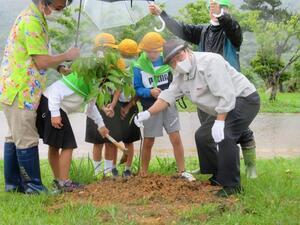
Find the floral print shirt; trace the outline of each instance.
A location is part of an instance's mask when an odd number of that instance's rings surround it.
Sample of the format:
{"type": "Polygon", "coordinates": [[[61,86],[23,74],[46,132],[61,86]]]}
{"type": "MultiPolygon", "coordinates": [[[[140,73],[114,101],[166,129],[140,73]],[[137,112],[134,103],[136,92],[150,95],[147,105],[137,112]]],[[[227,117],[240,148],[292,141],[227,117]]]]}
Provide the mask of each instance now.
{"type": "Polygon", "coordinates": [[[13,26],[7,41],[2,63],[0,69],[0,102],[11,106],[14,100],[18,95],[18,107],[23,109],[36,110],[38,106],[42,92],[46,84],[46,71],[37,69],[32,56],[35,55],[49,55],[49,49],[48,28],[47,23],[43,15],[32,2],[29,7],[18,16],[13,26]]]}

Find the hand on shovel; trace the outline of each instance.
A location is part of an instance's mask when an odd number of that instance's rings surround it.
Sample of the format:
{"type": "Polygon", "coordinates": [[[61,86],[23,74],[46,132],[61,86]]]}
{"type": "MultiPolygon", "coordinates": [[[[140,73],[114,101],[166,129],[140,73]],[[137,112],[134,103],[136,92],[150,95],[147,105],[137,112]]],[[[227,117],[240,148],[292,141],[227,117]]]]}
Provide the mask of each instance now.
{"type": "Polygon", "coordinates": [[[103,138],[105,138],[108,134],[109,136],[109,130],[104,126],[99,128],[98,127],[98,131],[103,138]]]}

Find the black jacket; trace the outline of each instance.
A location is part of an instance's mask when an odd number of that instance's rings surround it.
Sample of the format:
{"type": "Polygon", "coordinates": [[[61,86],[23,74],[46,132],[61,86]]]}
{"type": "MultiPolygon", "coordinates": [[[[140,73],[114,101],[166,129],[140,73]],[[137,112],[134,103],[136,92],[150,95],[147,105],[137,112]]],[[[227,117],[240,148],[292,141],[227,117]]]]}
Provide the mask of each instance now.
{"type": "Polygon", "coordinates": [[[220,54],[234,67],[240,72],[239,54],[239,50],[243,40],[241,27],[237,21],[232,18],[230,14],[225,14],[218,18],[220,26],[205,25],[191,25],[178,22],[174,19],[168,16],[168,15],[164,10],[161,14],[162,19],[165,21],[167,27],[173,34],[186,41],[195,44],[199,46],[199,51],[212,52],[220,54]]]}

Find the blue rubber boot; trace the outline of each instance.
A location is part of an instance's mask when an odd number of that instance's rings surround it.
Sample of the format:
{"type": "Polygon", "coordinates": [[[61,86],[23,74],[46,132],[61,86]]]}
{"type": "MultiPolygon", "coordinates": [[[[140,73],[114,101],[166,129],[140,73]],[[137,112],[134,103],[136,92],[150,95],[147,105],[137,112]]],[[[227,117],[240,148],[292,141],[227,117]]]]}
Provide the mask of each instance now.
{"type": "Polygon", "coordinates": [[[16,147],[14,143],[7,143],[7,141],[4,145],[4,169],[5,187],[5,191],[8,192],[23,192],[22,182],[20,174],[19,166],[17,158],[16,149],[16,147]]]}
{"type": "Polygon", "coordinates": [[[47,192],[46,188],[42,183],[40,171],[39,156],[38,148],[37,146],[25,149],[17,149],[17,156],[20,169],[21,178],[23,183],[24,191],[27,194],[39,194],[43,192],[47,192]]]}

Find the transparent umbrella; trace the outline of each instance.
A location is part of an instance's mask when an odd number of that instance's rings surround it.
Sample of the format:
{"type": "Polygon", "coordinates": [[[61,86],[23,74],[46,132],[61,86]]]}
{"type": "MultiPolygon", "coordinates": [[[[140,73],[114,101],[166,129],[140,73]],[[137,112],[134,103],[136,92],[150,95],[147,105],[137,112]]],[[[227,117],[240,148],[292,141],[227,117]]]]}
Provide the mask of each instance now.
{"type": "MultiPolygon", "coordinates": [[[[101,30],[108,28],[116,27],[121,26],[133,24],[137,22],[149,13],[147,5],[155,0],[94,0],[85,0],[84,2],[83,9],[88,17],[92,20],[95,25],[101,30]]],[[[162,22],[162,28],[154,28],[158,33],[164,29],[164,21],[160,18],[162,22]]],[[[156,3],[161,3],[159,1],[155,1],[156,3]]]]}

